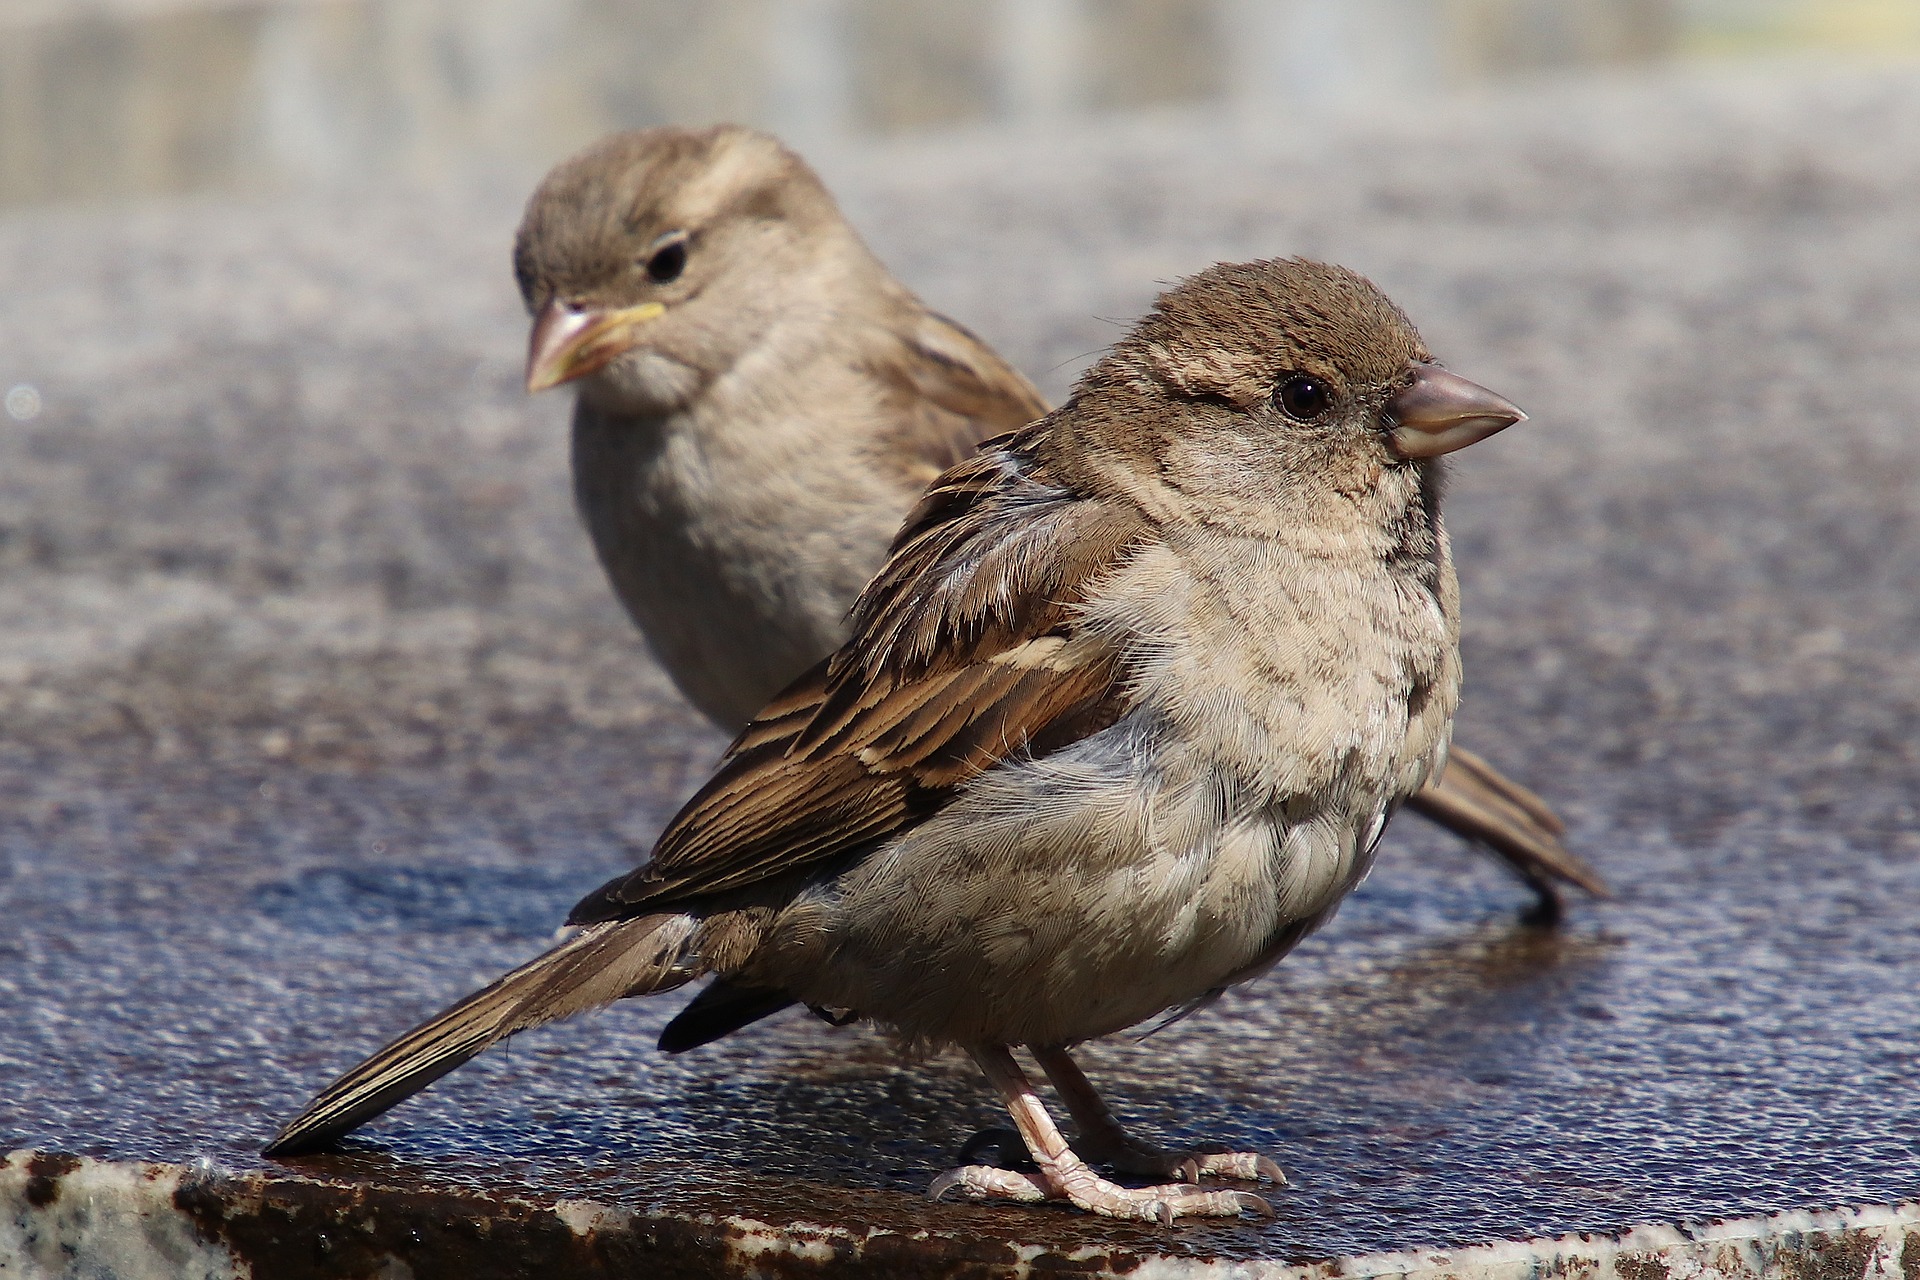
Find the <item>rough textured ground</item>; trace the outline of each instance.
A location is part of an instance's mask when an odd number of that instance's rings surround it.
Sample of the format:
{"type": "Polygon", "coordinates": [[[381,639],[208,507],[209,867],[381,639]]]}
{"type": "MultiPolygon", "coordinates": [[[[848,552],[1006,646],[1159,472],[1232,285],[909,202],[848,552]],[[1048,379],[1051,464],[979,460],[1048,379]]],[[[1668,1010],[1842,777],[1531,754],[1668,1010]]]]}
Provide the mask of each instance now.
{"type": "MultiPolygon", "coordinates": [[[[304,1173],[424,1192],[591,1198],[644,1214],[742,1213],[1042,1244],[1302,1259],[1895,1200],[1919,1188],[1920,982],[1920,454],[1920,74],[1781,73],[1531,90],[1401,118],[1246,138],[1188,121],[1075,142],[983,136],[838,159],[831,175],[882,254],[934,303],[978,328],[1054,393],[1164,282],[1216,259],[1300,252],[1350,263],[1383,283],[1452,366],[1520,401],[1534,419],[1462,459],[1448,510],[1465,582],[1470,689],[1458,736],[1547,794],[1620,894],[1546,935],[1515,924],[1521,892],[1435,830],[1403,818],[1380,868],[1333,926],[1260,984],[1144,1043],[1114,1041],[1086,1054],[1121,1110],[1151,1130],[1271,1149],[1293,1177],[1276,1221],[1150,1232],[1045,1211],[926,1206],[917,1193],[994,1105],[963,1061],[901,1064],[869,1033],[791,1019],[672,1061],[646,1048],[673,998],[523,1038],[373,1126],[352,1155],[302,1162],[304,1173]]],[[[603,587],[566,495],[562,400],[518,391],[524,325],[504,262],[521,186],[36,214],[0,221],[0,388],[30,381],[46,407],[27,423],[0,417],[0,800],[0,1145],[247,1170],[275,1124],[361,1052],[535,949],[578,894],[636,858],[720,745],[671,695],[603,587]]]]}

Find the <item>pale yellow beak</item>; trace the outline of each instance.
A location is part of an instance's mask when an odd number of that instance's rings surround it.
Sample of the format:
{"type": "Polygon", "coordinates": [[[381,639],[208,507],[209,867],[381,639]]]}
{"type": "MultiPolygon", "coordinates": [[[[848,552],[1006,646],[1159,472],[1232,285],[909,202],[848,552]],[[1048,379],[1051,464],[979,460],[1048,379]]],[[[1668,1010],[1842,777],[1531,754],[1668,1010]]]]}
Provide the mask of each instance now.
{"type": "Polygon", "coordinates": [[[1416,364],[1413,381],[1390,398],[1385,408],[1392,425],[1388,435],[1393,451],[1403,458],[1431,458],[1465,448],[1527,418],[1516,405],[1488,389],[1434,365],[1416,364]]]}
{"type": "Polygon", "coordinates": [[[658,318],[667,308],[657,301],[614,310],[579,309],[557,298],[546,304],[537,316],[531,333],[525,379],[528,392],[542,391],[596,372],[620,355],[638,345],[637,331],[647,322],[658,318]]]}

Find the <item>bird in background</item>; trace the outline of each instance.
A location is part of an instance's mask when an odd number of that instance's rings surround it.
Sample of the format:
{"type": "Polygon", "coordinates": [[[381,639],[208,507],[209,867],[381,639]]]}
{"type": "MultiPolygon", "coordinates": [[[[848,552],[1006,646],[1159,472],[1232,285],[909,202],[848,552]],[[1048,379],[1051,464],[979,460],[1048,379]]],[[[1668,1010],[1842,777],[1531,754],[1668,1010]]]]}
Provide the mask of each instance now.
{"type": "Polygon", "coordinates": [[[1271,1159],[1249,1152],[1164,1150],[1121,1129],[1071,1057],[1072,1046],[1211,999],[1267,970],[1326,919],[1366,873],[1389,817],[1444,766],[1460,682],[1458,590],[1440,511],[1442,457],[1523,419],[1512,403],[1436,364],[1406,317],[1368,281],[1341,268],[1292,259],[1216,266],[1176,286],[1079,380],[1065,407],[984,444],[927,488],[852,611],[849,638],[760,709],[640,866],[585,896],[568,919],[578,933],[397,1040],[328,1087],[268,1148],[274,1156],[317,1150],[516,1031],[712,976],[660,1036],[669,1051],[712,1041],[794,1001],[875,1022],[909,1049],[964,1047],[1002,1096],[1033,1161],[1032,1171],[971,1164],[938,1176],[932,1193],[984,1200],[1061,1201],[1101,1215],[1161,1221],[1267,1210],[1260,1196],[1202,1179],[1281,1179],[1271,1159]],[[1022,1045],[1055,1084],[1080,1133],[1069,1145],[1014,1055],[1022,1045]],[[1096,1172],[1094,1163],[1169,1181],[1129,1188],[1096,1172]]]}
{"type": "MultiPolygon", "coordinates": [[[[526,374],[527,388],[577,387],[571,455],[578,506],[611,584],[668,674],[691,702],[724,730],[734,733],[781,688],[849,637],[849,607],[882,563],[897,526],[936,475],[971,455],[980,440],[1027,425],[1048,411],[1036,388],[976,336],[925,306],[868,250],[812,169],[772,138],[734,125],[700,130],[663,128],[613,135],[558,166],[532,196],[514,246],[515,277],[534,320],[526,374]]],[[[1560,882],[1605,896],[1603,879],[1562,844],[1563,823],[1537,795],[1457,746],[1449,770],[1410,800],[1410,807],[1501,858],[1538,896],[1530,918],[1548,923],[1561,915],[1560,882]]]]}

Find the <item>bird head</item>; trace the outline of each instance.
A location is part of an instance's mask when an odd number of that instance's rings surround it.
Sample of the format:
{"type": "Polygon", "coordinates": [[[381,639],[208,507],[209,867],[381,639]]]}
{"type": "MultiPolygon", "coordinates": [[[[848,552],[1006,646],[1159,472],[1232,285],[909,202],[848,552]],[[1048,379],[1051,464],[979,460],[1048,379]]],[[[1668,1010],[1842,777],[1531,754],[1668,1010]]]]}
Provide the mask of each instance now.
{"type": "Polygon", "coordinates": [[[609,136],[554,168],[531,198],[516,238],[513,269],[533,322],[525,373],[529,392],[575,382],[585,395],[616,409],[659,413],[682,407],[756,348],[776,325],[805,321],[808,309],[829,305],[845,275],[866,270],[872,261],[811,169],[774,139],[736,125],[701,130],[658,128],[609,136]]]}
{"type": "Polygon", "coordinates": [[[1075,398],[1088,408],[1108,453],[1132,454],[1127,470],[1175,490],[1208,495],[1214,515],[1263,513],[1263,520],[1331,491],[1401,505],[1434,488],[1436,460],[1525,419],[1508,400],[1439,366],[1403,312],[1369,281],[1344,268],[1294,258],[1214,266],[1178,284],[1159,298],[1153,311],[1092,370],[1075,398]]]}

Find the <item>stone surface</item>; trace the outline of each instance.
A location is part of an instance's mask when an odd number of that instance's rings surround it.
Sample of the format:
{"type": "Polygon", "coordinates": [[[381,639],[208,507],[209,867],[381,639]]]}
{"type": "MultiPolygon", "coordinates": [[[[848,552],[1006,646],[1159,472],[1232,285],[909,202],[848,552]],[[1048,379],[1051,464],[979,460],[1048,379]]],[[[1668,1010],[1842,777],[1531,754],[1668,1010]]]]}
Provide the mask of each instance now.
{"type": "Polygon", "coordinates": [[[574,1199],[538,1200],[378,1182],[296,1181],[261,1173],[17,1153],[0,1165],[0,1265],[28,1275],[107,1274],[117,1279],[442,1275],[491,1280],[537,1275],[678,1277],[716,1275],[969,1276],[1070,1274],[1131,1275],[1157,1280],[1647,1280],[1907,1280],[1920,1265],[1920,1204],[1730,1220],[1701,1229],[1648,1226],[1613,1237],[1584,1235],[1508,1241],[1459,1249],[1415,1249],[1302,1264],[1171,1251],[1156,1237],[1045,1242],[958,1215],[926,1224],[887,1223],[828,1204],[792,1204],[775,1224],[729,1212],[695,1216],[574,1199]]]}
{"type": "MultiPolygon", "coordinates": [[[[96,1274],[46,1245],[107,1214],[151,1275],[260,1262],[257,1274],[459,1274],[573,1258],[581,1223],[626,1242],[592,1265],[797,1270],[840,1257],[895,1271],[1337,1260],[1458,1250],[1499,1274],[1699,1275],[1720,1254],[1669,1232],[1659,1272],[1631,1247],[1497,1244],[1901,1202],[1915,1193],[1920,869],[1920,474],[1911,422],[1920,380],[1920,76],[1836,77],[1785,69],[1760,79],[1634,81],[1539,90],[1299,136],[1178,127],[1020,145],[994,135],[851,156],[830,175],[890,263],[1058,393],[1162,281],[1222,258],[1303,251],[1373,274],[1453,366],[1519,400],[1534,420],[1461,459],[1449,511],[1464,575],[1470,689],[1458,736],[1548,795],[1620,894],[1545,934],[1515,924],[1521,891],[1435,829],[1398,821],[1380,867],[1333,925],[1262,982],[1151,1038],[1094,1045],[1084,1059],[1124,1115],[1149,1131],[1271,1150],[1291,1175],[1275,1220],[1150,1231],[1053,1211],[927,1205],[920,1190],[996,1107],[964,1061],[901,1062],[869,1032],[790,1017],[674,1060],[649,1049],[673,997],[521,1037],[369,1127],[344,1154],[267,1166],[256,1147],[338,1068],[539,946],[577,895],[636,858],[720,745],[673,697],[608,596],[567,503],[561,398],[526,400],[516,385],[524,328],[504,262],[517,188],[16,215],[0,223],[0,390],[30,383],[0,434],[0,1150],[23,1148],[0,1180],[0,1246],[53,1274],[96,1274]],[[786,1241],[765,1258],[718,1245],[742,1219],[786,1241]]],[[[1913,1210],[1754,1226],[1754,1275],[1916,1275],[1913,1210]]]]}

